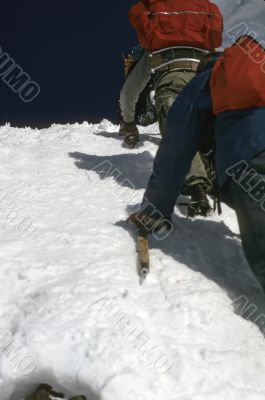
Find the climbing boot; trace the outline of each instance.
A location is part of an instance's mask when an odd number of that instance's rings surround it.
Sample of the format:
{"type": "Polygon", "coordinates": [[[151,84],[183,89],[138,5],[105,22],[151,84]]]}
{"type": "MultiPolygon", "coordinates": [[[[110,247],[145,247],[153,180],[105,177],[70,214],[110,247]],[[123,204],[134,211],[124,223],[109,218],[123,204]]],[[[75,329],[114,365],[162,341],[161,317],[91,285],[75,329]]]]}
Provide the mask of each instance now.
{"type": "Polygon", "coordinates": [[[197,215],[203,216],[205,217],[211,214],[213,210],[212,209],[209,203],[204,185],[202,183],[198,183],[198,184],[191,186],[189,192],[191,196],[191,198],[190,202],[188,206],[188,215],[189,217],[193,217],[197,215]]]}

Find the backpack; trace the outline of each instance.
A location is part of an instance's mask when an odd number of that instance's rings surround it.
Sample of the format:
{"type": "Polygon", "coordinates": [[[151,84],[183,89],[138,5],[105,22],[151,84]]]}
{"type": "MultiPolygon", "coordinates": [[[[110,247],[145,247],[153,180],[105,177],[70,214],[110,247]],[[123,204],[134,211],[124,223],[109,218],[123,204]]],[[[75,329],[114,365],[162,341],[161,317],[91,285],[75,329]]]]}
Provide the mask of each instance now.
{"type": "Polygon", "coordinates": [[[223,56],[218,59],[213,68],[210,84],[212,101],[212,109],[214,114],[217,115],[224,111],[235,110],[254,107],[265,106],[265,69],[264,65],[265,57],[265,49],[253,38],[249,36],[242,36],[229,48],[225,49],[223,56]]]}
{"type": "Polygon", "coordinates": [[[210,50],[221,46],[222,41],[223,23],[223,18],[219,9],[214,3],[209,0],[144,0],[139,2],[130,8],[129,15],[130,20],[137,33],[138,39],[142,47],[151,51],[179,45],[184,46],[198,47],[203,49],[210,50]]]}

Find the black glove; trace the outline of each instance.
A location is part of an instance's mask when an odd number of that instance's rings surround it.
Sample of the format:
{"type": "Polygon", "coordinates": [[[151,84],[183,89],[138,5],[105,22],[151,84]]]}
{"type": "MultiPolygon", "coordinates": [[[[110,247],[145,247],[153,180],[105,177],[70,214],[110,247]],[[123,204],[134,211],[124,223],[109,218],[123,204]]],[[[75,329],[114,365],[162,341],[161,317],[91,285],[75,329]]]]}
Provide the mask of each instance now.
{"type": "Polygon", "coordinates": [[[131,149],[135,147],[139,141],[139,134],[133,133],[129,133],[128,135],[127,133],[125,137],[124,135],[124,144],[126,144],[130,149],[131,147],[131,149]]]}

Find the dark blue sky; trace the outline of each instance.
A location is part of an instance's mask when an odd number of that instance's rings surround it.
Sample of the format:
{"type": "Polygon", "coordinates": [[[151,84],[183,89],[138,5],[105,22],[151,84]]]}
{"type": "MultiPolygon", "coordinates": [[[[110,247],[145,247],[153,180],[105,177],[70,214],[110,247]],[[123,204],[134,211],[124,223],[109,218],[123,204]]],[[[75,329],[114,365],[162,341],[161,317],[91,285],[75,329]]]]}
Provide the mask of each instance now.
{"type": "Polygon", "coordinates": [[[1,36],[0,45],[30,77],[40,85],[41,89],[40,95],[31,103],[25,103],[0,79],[1,99],[0,119],[2,123],[8,121],[17,126],[27,125],[40,127],[47,126],[54,122],[60,123],[89,121],[96,122],[105,117],[115,121],[116,115],[116,102],[123,79],[123,68],[120,54],[129,50],[136,42],[136,35],[128,20],[128,8],[137,1],[98,1],[85,0],[65,1],[57,0],[41,2],[29,1],[22,2],[18,0],[1,8],[0,27],[1,36]]]}

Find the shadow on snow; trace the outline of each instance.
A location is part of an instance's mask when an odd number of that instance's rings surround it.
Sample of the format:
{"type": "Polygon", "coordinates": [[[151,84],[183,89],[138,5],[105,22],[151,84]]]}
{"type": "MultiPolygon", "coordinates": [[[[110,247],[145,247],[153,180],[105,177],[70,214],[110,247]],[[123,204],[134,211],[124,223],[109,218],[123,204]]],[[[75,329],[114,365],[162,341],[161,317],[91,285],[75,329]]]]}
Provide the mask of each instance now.
{"type": "Polygon", "coordinates": [[[152,171],[153,163],[153,158],[148,151],[143,151],[145,152],[135,154],[135,153],[122,154],[107,156],[90,155],[78,152],[69,153],[69,156],[75,159],[75,165],[80,169],[92,172],[97,173],[100,178],[103,179],[112,177],[118,184],[127,187],[132,187],[135,189],[144,189],[152,171]],[[106,167],[103,166],[105,162],[106,167]]]}
{"type": "MultiPolygon", "coordinates": [[[[259,328],[264,330],[264,320],[256,320],[265,310],[265,297],[260,288],[257,281],[249,268],[244,256],[241,243],[238,239],[238,235],[234,234],[223,222],[218,222],[200,218],[196,219],[185,218],[174,215],[173,220],[174,230],[170,237],[162,241],[157,241],[150,236],[150,249],[155,248],[159,249],[179,262],[194,270],[199,272],[220,286],[228,295],[232,301],[235,312],[242,315],[246,319],[254,321],[259,328]],[[257,308],[256,312],[249,317],[248,313],[244,314],[243,310],[249,306],[245,304],[246,297],[250,304],[254,304],[257,308]]],[[[95,170],[95,166],[108,159],[115,168],[119,169],[124,177],[129,179],[134,185],[134,189],[145,189],[153,167],[153,159],[149,152],[145,151],[138,154],[127,154],[108,156],[96,156],[76,152],[68,154],[77,160],[75,163],[78,168],[90,171],[95,170]]],[[[135,240],[135,233],[128,223],[121,221],[116,224],[129,232],[135,240]]],[[[116,177],[114,172],[112,175],[118,184],[126,186],[126,182],[116,177]]],[[[100,176],[100,172],[96,171],[103,180],[107,175],[100,176]]]]}

